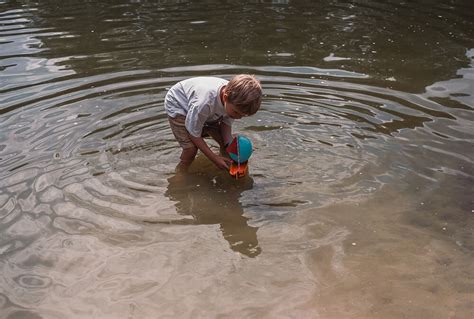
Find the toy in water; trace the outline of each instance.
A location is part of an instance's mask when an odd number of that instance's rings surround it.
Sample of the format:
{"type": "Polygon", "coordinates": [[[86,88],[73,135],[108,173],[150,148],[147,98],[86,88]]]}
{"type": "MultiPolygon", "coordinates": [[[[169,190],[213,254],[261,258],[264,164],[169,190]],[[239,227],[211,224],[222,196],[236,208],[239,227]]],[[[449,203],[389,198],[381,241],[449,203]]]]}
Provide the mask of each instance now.
{"type": "Polygon", "coordinates": [[[251,155],[253,151],[252,143],[246,136],[237,135],[227,147],[226,150],[233,161],[238,163],[242,163],[247,162],[251,155]]]}
{"type": "Polygon", "coordinates": [[[229,173],[231,176],[236,178],[236,179],[244,177],[248,172],[248,161],[240,164],[236,162],[232,161],[232,162],[229,169],[229,173]]]}
{"type": "Polygon", "coordinates": [[[244,177],[248,172],[248,161],[253,151],[253,147],[251,141],[247,138],[245,136],[237,135],[227,147],[226,150],[231,158],[232,159],[232,163],[229,170],[230,175],[237,178],[244,177]]]}

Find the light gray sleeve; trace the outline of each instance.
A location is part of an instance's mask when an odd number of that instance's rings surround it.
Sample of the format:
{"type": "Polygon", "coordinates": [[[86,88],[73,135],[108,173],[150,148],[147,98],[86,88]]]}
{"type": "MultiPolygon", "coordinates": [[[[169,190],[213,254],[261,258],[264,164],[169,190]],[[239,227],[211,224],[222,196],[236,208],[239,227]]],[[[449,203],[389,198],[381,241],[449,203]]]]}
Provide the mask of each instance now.
{"type": "Polygon", "coordinates": [[[209,104],[204,105],[192,105],[189,110],[186,116],[185,124],[186,128],[191,135],[195,137],[201,137],[203,128],[206,121],[210,115],[211,112],[209,104]]]}

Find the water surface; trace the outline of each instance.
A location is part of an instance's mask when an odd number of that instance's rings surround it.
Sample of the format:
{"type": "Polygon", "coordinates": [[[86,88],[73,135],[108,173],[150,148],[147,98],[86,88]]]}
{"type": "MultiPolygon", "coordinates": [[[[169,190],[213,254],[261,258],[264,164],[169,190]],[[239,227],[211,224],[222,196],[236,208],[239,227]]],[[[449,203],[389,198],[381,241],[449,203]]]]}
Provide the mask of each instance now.
{"type": "Polygon", "coordinates": [[[24,1],[0,0],[0,279],[0,314],[5,318],[471,318],[474,309],[473,168],[474,113],[474,6],[470,1],[286,1],[86,1],[24,1]],[[235,180],[213,166],[204,156],[198,156],[186,177],[173,173],[181,152],[169,128],[162,102],[167,91],[177,81],[196,75],[216,75],[227,79],[242,72],[255,74],[261,81],[266,94],[260,112],[235,124],[234,130],[249,137],[255,145],[248,178],[235,180]]]}

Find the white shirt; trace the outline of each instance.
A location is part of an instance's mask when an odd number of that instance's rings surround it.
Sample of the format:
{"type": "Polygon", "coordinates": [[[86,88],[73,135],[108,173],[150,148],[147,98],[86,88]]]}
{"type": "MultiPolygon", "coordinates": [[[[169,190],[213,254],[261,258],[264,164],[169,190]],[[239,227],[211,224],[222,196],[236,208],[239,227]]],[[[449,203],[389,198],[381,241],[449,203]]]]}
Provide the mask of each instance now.
{"type": "Polygon", "coordinates": [[[211,124],[222,120],[226,125],[232,126],[233,120],[227,114],[221,101],[219,93],[222,87],[228,83],[228,81],[217,77],[194,77],[177,83],[169,90],[165,98],[165,109],[168,115],[174,118],[179,114],[186,117],[185,126],[189,133],[195,137],[200,137],[205,124],[211,124]]]}

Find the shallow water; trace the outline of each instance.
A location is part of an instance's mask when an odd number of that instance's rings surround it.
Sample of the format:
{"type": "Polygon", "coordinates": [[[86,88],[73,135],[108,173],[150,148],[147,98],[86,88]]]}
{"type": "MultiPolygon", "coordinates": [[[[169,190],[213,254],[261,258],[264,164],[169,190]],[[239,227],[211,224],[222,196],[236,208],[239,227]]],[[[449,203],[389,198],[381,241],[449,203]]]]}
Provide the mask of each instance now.
{"type": "Polygon", "coordinates": [[[244,2],[182,1],[45,1],[37,2],[4,0],[0,2],[0,282],[0,317],[8,318],[471,318],[474,308],[473,138],[474,134],[474,5],[469,1],[410,2],[382,1],[248,1],[244,2]],[[227,79],[242,72],[255,74],[262,82],[266,94],[260,112],[235,124],[234,130],[249,137],[255,145],[248,178],[235,180],[213,166],[204,156],[198,156],[187,177],[174,174],[180,151],[171,133],[163,107],[165,91],[180,79],[198,75],[216,75],[227,79]]]}

